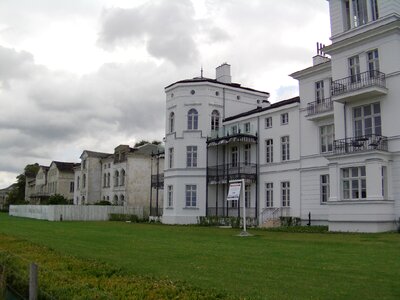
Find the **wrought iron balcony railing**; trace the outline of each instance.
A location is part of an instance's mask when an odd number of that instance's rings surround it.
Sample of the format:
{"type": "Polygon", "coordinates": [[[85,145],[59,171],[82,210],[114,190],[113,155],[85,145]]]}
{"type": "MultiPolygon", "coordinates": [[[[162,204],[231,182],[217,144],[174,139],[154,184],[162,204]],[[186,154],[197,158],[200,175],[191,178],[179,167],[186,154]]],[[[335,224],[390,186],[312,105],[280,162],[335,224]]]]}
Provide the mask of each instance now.
{"type": "Polygon", "coordinates": [[[317,114],[326,112],[334,110],[333,109],[333,101],[330,99],[332,98],[325,98],[323,99],[308,103],[307,106],[307,116],[311,116],[317,114]]]}
{"type": "Polygon", "coordinates": [[[151,178],[151,186],[154,188],[163,188],[164,184],[164,174],[162,173],[158,175],[152,175],[151,178]]]}
{"type": "Polygon", "coordinates": [[[336,140],[334,142],[334,154],[342,154],[353,153],[363,151],[372,151],[377,150],[384,151],[388,151],[387,137],[379,135],[371,134],[372,135],[367,135],[349,138],[336,140]]]}
{"type": "Polygon", "coordinates": [[[229,180],[240,179],[244,179],[255,180],[257,171],[257,164],[235,163],[237,164],[225,164],[214,166],[209,166],[207,170],[208,172],[208,182],[226,182],[229,180]]]}
{"type": "Polygon", "coordinates": [[[345,93],[350,92],[364,88],[368,87],[375,86],[386,88],[386,83],[385,74],[381,72],[374,70],[369,71],[357,74],[344,78],[338,80],[332,81],[331,88],[331,95],[334,96],[340,95],[345,93]]]}

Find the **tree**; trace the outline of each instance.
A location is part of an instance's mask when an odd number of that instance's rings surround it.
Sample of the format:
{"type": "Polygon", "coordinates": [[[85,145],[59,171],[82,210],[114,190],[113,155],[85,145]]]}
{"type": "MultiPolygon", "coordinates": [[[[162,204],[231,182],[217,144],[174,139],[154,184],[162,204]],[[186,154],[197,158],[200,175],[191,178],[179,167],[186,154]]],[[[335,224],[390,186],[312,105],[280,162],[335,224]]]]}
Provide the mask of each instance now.
{"type": "Polygon", "coordinates": [[[146,140],[142,140],[140,141],[135,143],[134,147],[139,147],[149,143],[150,142],[146,140]]]}
{"type": "Polygon", "coordinates": [[[16,177],[17,181],[17,183],[13,188],[8,195],[7,204],[7,205],[14,204],[25,204],[25,193],[26,177],[36,177],[36,175],[39,169],[39,165],[36,163],[32,164],[30,164],[26,165],[24,169],[24,173],[20,174],[16,177]]]}
{"type": "Polygon", "coordinates": [[[69,204],[69,201],[63,196],[59,194],[55,194],[55,195],[50,196],[47,202],[47,204],[52,205],[64,205],[69,204]]]}

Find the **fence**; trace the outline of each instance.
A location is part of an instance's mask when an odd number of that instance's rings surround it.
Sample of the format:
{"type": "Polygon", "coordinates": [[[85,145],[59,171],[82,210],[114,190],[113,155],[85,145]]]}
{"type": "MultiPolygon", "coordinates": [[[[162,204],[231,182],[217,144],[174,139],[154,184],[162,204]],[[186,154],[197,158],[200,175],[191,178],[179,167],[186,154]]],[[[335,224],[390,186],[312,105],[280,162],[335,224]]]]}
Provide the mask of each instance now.
{"type": "Polygon", "coordinates": [[[136,215],[140,218],[144,218],[144,208],[142,207],[107,206],[89,205],[90,206],[70,205],[11,205],[9,209],[9,215],[12,216],[23,217],[46,220],[53,221],[105,221],[109,220],[109,214],[125,214],[136,215]]]}

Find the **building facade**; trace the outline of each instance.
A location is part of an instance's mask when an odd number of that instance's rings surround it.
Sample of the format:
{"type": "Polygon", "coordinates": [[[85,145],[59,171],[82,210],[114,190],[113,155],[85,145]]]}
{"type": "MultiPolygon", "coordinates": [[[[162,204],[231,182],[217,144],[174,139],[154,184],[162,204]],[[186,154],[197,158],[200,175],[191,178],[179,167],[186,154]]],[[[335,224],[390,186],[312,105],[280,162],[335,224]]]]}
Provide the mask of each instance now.
{"type": "Polygon", "coordinates": [[[260,225],[281,216],[300,218],[303,223],[326,224],[333,231],[354,231],[371,232],[393,230],[400,216],[400,129],[395,122],[400,106],[398,99],[400,94],[400,4],[390,0],[329,0],[333,44],[319,48],[311,67],[291,74],[299,83],[300,97],[285,100],[272,104],[268,102],[268,93],[245,88],[231,82],[230,65],[224,64],[216,69],[216,80],[202,77],[177,82],[166,87],[166,124],[164,206],[162,221],[166,223],[196,223],[199,216],[240,216],[243,205],[247,206],[249,214],[260,225]],[[245,198],[236,202],[226,200],[229,181],[237,179],[245,179],[245,198]]]}

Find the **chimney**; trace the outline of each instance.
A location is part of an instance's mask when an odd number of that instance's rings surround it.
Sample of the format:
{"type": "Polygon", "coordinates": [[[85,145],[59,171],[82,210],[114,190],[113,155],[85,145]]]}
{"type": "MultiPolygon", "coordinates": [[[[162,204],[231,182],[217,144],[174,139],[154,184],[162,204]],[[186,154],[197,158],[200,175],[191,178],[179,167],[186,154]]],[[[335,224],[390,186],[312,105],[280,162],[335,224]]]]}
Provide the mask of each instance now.
{"type": "Polygon", "coordinates": [[[324,44],[316,42],[317,50],[317,55],[313,57],[313,66],[326,62],[330,60],[325,54],[323,50],[324,50],[325,46],[324,44]]]}
{"type": "Polygon", "coordinates": [[[223,63],[223,64],[217,67],[216,70],[216,80],[223,83],[231,83],[231,69],[230,71],[231,66],[229,64],[225,63],[223,63]]]}

